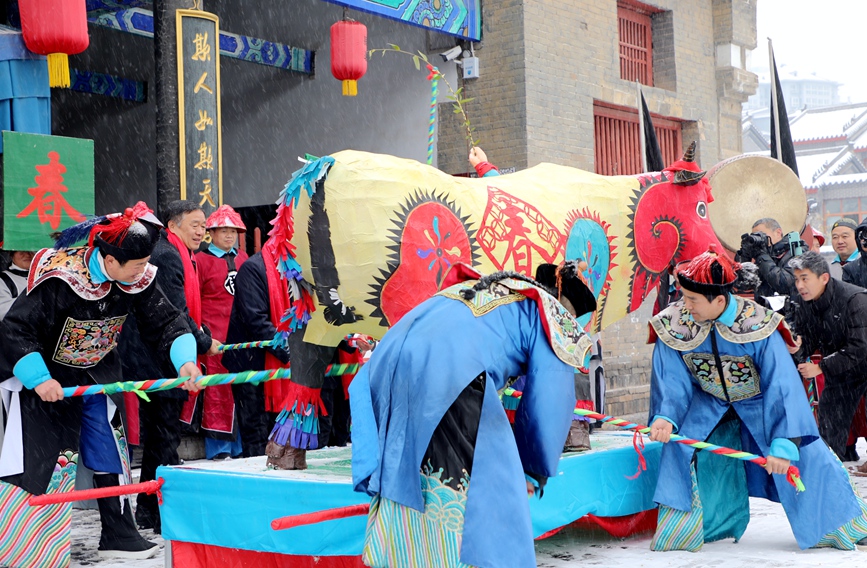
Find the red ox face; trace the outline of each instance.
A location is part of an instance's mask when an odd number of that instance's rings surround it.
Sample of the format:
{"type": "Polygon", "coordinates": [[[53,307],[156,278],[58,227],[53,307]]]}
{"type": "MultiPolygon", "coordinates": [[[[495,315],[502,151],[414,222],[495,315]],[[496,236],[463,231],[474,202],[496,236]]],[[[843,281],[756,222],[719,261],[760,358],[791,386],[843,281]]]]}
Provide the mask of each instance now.
{"type": "Polygon", "coordinates": [[[674,172],[666,169],[666,172],[639,176],[641,186],[640,193],[635,203],[632,226],[634,249],[637,262],[635,267],[630,302],[630,311],[637,309],[659,280],[659,276],[673,264],[690,259],[708,250],[709,244],[715,244],[719,250],[724,250],[715,234],[708,218],[708,205],[713,199],[709,183],[703,178],[696,183],[686,184],[673,183],[674,172]]]}

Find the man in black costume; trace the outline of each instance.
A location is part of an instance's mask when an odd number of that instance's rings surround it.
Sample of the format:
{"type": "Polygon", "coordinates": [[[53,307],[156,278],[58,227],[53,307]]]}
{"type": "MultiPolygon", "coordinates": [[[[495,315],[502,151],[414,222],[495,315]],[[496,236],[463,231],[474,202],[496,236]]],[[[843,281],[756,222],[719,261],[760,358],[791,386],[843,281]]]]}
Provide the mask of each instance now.
{"type": "MultiPolygon", "coordinates": [[[[130,473],[122,417],[123,404],[119,394],[64,398],[63,387],[111,383],[121,380],[120,357],[114,349],[124,321],[131,312],[136,314],[151,357],[181,376],[197,378],[195,343],[182,313],[168,301],[155,280],[156,268],[147,262],[159,233],[159,223],[142,201],[122,214],[93,219],[62,232],[55,249],[43,249],[34,256],[26,295],[18,298],[0,325],[0,374],[11,378],[3,383],[3,405],[8,413],[0,463],[0,525],[15,523],[14,530],[37,543],[55,528],[35,514],[27,515],[26,493],[38,495],[58,490],[58,485],[73,477],[79,453],[85,465],[95,472],[93,479],[97,489],[129,482],[130,473]],[[67,248],[89,236],[88,246],[67,248]]],[[[122,558],[149,558],[158,552],[157,545],[142,538],[137,532],[128,498],[98,498],[102,529],[99,545],[100,556],[122,558]]],[[[0,565],[14,560],[16,539],[0,541],[0,565]]],[[[183,385],[186,390],[198,390],[192,379],[183,385]]]]}

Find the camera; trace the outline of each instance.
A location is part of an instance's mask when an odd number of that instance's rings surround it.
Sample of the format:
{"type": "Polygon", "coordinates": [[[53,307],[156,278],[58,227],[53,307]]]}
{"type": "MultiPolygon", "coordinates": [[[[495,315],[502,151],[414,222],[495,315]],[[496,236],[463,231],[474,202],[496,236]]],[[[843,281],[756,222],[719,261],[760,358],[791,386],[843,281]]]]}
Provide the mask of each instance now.
{"type": "Polygon", "coordinates": [[[768,252],[771,247],[771,241],[769,236],[762,232],[752,232],[754,233],[742,234],[741,249],[736,254],[736,259],[738,262],[745,261],[750,261],[764,252],[768,252]]]}
{"type": "Polygon", "coordinates": [[[452,61],[456,59],[461,56],[462,52],[462,48],[460,46],[456,46],[448,50],[439,54],[443,61],[446,62],[452,61]]]}

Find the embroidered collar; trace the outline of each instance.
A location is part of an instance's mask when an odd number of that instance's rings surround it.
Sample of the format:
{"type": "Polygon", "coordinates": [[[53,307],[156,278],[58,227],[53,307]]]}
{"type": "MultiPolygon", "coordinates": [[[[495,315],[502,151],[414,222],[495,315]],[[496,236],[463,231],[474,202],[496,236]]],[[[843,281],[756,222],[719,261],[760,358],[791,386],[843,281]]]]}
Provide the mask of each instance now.
{"type": "Polygon", "coordinates": [[[542,324],[552,349],[557,357],[565,363],[576,368],[585,369],[592,345],[588,336],[575,319],[558,300],[543,290],[526,282],[508,278],[494,283],[486,290],[478,291],[472,300],[467,300],[460,294],[461,290],[472,288],[476,284],[477,280],[466,280],[451,286],[436,294],[460,301],[469,307],[476,316],[481,316],[504,304],[530,299],[536,302],[542,324]]]}
{"type": "Polygon", "coordinates": [[[782,316],[751,301],[740,297],[730,296],[729,305],[717,320],[710,322],[695,322],[681,300],[671,305],[650,320],[650,324],[659,339],[668,346],[678,351],[689,351],[695,349],[705,341],[713,325],[720,336],[730,342],[740,344],[766,339],[776,330],[782,321],[782,316]]]}
{"type": "Polygon", "coordinates": [[[86,300],[97,300],[107,296],[114,284],[126,293],[135,294],[145,289],[153,282],[157,270],[155,266],[148,264],[141,278],[133,284],[129,284],[108,280],[99,259],[94,260],[92,256],[99,256],[97,247],[78,247],[67,249],[41,249],[34,257],[28,279],[28,293],[41,283],[50,278],[59,278],[66,282],[78,296],[86,300]],[[91,266],[95,267],[93,272],[91,266]]]}

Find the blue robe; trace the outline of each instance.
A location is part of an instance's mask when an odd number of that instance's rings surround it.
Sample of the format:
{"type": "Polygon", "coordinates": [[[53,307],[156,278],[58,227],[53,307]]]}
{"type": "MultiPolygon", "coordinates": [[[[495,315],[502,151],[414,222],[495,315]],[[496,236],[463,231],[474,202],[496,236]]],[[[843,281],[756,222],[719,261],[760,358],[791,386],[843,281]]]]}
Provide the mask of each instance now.
{"type": "MultiPolygon", "coordinates": [[[[549,310],[563,308],[544,292],[547,309],[540,310],[542,303],[512,292],[504,303],[501,296],[474,304],[439,294],[416,307],[389,330],[349,388],[353,425],[353,480],[357,489],[419,511],[424,509],[419,469],[433,432],[452,403],[474,378],[485,372],[486,382],[467,498],[460,558],[466,564],[484,567],[536,567],[533,537],[524,472],[543,477],[555,476],[574,408],[574,365],[584,363],[591,343],[576,325],[572,333],[573,366],[564,362],[562,335],[555,346],[560,330],[549,310]],[[527,380],[512,432],[497,391],[506,387],[508,378],[526,374],[527,380]]],[[[506,279],[507,286],[519,288],[524,284],[506,279]]]]}
{"type": "MultiPolygon", "coordinates": [[[[650,419],[662,417],[673,423],[679,435],[705,441],[731,407],[739,417],[742,449],[758,455],[788,458],[786,446],[794,451],[792,465],[799,468],[806,490],[798,495],[783,475],[770,475],[756,464],[744,462],[748,494],[782,503],[799,546],[804,549],[816,545],[822,537],[861,515],[859,500],[853,491],[846,471],[819,435],[800,377],[779,331],[780,317],[750,301],[731,296],[728,308],[714,323],[696,323],[680,302],[673,304],[650,321],[658,337],[653,354],[650,419]],[[726,393],[720,383],[713,354],[711,334],[716,334],[717,347],[726,376],[726,393]],[[798,440],[801,445],[797,449],[786,440],[798,440]]],[[[691,502],[690,464],[695,450],[683,444],[667,443],[663,449],[654,501],[680,511],[689,511],[691,502]]],[[[715,489],[703,486],[701,494],[715,489]]]]}

